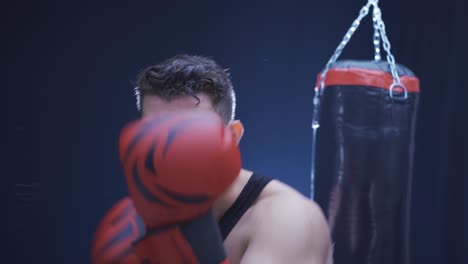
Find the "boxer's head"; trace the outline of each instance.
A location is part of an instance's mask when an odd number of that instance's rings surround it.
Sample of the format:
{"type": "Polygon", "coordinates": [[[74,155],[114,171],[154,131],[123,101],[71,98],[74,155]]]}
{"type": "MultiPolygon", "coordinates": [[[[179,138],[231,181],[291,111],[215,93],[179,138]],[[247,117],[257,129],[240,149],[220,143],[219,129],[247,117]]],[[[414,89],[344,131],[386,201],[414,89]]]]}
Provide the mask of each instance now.
{"type": "Polygon", "coordinates": [[[236,101],[234,90],[228,73],[219,65],[211,59],[199,56],[183,55],[179,55],[162,62],[157,65],[149,67],[139,74],[135,91],[137,98],[137,105],[144,116],[165,112],[172,111],[184,110],[192,108],[197,109],[211,109],[220,115],[223,119],[227,126],[229,126],[237,140],[240,141],[243,133],[243,126],[239,121],[234,120],[236,101]]]}

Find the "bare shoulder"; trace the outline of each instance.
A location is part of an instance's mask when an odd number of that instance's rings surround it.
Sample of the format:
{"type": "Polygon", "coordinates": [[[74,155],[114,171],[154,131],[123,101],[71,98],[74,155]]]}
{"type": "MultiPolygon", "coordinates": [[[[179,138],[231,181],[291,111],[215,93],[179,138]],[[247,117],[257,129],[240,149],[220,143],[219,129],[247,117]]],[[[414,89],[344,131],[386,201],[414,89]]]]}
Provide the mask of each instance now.
{"type": "Polygon", "coordinates": [[[268,184],[256,205],[255,213],[256,217],[262,218],[262,215],[266,214],[270,216],[278,216],[282,218],[287,217],[290,215],[294,216],[301,215],[310,221],[316,221],[320,222],[325,220],[324,215],[318,204],[303,195],[288,185],[276,180],[275,180],[268,184]],[[284,214],[284,212],[288,212],[288,214],[284,214]],[[281,210],[283,213],[279,214],[281,210]]]}
{"type": "Polygon", "coordinates": [[[314,202],[287,185],[278,181],[272,181],[265,189],[256,205],[252,209],[251,222],[253,230],[251,243],[252,249],[261,248],[269,252],[271,256],[276,255],[276,259],[295,259],[296,263],[324,263],[328,256],[330,244],[330,236],[328,226],[321,208],[314,202]],[[311,260],[316,260],[312,262],[306,262],[311,260]]]}

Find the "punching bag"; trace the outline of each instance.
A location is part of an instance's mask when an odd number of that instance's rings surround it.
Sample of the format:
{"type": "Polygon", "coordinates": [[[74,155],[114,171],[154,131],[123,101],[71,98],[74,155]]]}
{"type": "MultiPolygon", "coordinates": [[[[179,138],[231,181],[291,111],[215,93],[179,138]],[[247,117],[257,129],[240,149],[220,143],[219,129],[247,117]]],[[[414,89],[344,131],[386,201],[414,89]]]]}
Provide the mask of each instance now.
{"type": "Polygon", "coordinates": [[[362,10],[322,72],[318,75],[314,103],[312,174],[312,197],[323,209],[328,221],[332,234],[334,264],[409,264],[409,221],[415,126],[419,94],[419,80],[408,68],[395,63],[380,15],[380,10],[375,0],[370,0],[362,10]],[[371,6],[374,6],[374,28],[375,59],[371,61],[337,61],[339,55],[371,6]],[[384,47],[387,54],[387,61],[380,61],[380,40],[384,41],[384,47]]]}
{"type": "Polygon", "coordinates": [[[322,206],[330,224],[334,246],[334,264],[360,264],[364,263],[381,264],[408,264],[409,203],[410,201],[416,112],[418,101],[419,81],[410,70],[400,65],[396,66],[402,83],[408,89],[406,99],[391,97],[389,91],[392,81],[388,63],[371,61],[337,61],[329,70],[321,99],[320,126],[317,137],[317,151],[314,194],[315,201],[322,206]]]}

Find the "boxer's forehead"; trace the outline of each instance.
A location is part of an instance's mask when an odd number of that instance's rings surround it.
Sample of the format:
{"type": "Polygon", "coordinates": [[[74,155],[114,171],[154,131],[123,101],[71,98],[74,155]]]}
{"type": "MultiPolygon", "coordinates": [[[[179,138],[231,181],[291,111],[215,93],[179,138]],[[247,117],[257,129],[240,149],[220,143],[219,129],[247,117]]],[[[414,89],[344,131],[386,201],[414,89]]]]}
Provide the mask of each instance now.
{"type": "Polygon", "coordinates": [[[210,98],[206,94],[200,93],[196,95],[200,100],[199,101],[191,95],[177,97],[170,100],[164,99],[158,96],[154,95],[144,95],[142,102],[142,115],[144,116],[166,112],[185,110],[191,109],[192,108],[213,110],[214,109],[210,98]]]}

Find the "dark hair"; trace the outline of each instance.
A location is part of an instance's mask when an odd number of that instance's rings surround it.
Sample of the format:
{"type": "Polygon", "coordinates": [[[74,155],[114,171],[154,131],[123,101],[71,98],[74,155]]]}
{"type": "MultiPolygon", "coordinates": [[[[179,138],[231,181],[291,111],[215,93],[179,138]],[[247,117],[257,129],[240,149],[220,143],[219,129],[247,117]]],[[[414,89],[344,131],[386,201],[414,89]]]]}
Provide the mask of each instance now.
{"type": "MultiPolygon", "coordinates": [[[[205,57],[188,55],[178,55],[168,59],[157,65],[149,67],[139,74],[137,81],[136,93],[137,97],[143,97],[146,95],[156,95],[166,100],[170,100],[178,97],[187,95],[195,97],[198,101],[197,93],[205,93],[210,98],[215,110],[224,120],[227,123],[233,119],[235,106],[235,96],[232,84],[228,73],[219,65],[211,59],[205,57]]],[[[137,98],[139,103],[141,98],[137,98]]]]}

